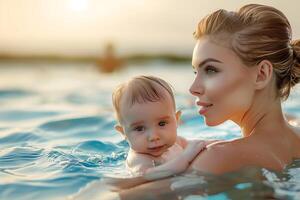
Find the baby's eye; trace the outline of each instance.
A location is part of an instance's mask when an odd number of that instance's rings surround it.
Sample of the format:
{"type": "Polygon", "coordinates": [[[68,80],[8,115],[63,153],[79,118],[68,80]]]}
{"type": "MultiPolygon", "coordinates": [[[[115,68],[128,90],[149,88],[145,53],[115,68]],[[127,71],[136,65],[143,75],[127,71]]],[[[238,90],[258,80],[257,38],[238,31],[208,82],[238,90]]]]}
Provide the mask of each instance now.
{"type": "Polygon", "coordinates": [[[164,126],[168,123],[165,121],[161,121],[160,123],[159,121],[159,126],[164,126]]]}
{"type": "Polygon", "coordinates": [[[134,128],[134,132],[135,131],[141,132],[145,130],[145,127],[143,126],[138,126],[134,128]]]}
{"type": "Polygon", "coordinates": [[[196,76],[197,73],[198,72],[194,70],[193,72],[196,76]]]}

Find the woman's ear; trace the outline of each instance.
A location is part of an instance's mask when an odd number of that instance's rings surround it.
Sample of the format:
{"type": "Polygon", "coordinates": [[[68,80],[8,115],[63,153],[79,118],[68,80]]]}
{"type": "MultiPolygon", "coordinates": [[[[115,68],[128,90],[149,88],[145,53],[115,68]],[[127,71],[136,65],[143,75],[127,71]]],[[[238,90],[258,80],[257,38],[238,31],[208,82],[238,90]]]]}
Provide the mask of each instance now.
{"type": "Polygon", "coordinates": [[[262,89],[266,87],[271,80],[272,79],[273,71],[273,66],[271,62],[267,60],[263,60],[256,66],[257,68],[255,84],[255,88],[258,89],[262,89]]]}
{"type": "Polygon", "coordinates": [[[114,127],[117,132],[121,133],[121,134],[126,140],[126,135],[125,135],[123,127],[120,125],[115,125],[114,127]]]}

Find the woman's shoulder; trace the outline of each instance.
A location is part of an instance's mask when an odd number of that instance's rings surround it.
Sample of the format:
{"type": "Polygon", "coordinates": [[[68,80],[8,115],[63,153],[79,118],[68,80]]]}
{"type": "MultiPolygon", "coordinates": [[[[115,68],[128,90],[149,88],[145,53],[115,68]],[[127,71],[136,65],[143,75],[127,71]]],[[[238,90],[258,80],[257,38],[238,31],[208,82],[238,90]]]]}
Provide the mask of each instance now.
{"type": "Polygon", "coordinates": [[[225,172],[229,172],[241,167],[242,167],[243,161],[243,155],[245,155],[242,151],[247,149],[242,149],[244,148],[239,145],[241,145],[241,141],[237,139],[238,140],[226,141],[220,141],[212,144],[208,146],[206,150],[199,154],[190,167],[191,169],[208,173],[219,174],[221,174],[225,172]]]}
{"type": "Polygon", "coordinates": [[[298,124],[292,126],[292,128],[294,132],[297,136],[297,138],[298,136],[300,140],[300,118],[298,124]]]}

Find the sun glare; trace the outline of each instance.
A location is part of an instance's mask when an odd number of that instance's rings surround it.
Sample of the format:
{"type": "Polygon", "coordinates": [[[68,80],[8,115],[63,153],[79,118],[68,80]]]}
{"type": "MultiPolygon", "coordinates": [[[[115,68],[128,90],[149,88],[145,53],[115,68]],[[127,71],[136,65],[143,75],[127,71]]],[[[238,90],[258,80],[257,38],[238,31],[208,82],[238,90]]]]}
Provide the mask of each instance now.
{"type": "Polygon", "coordinates": [[[70,0],[69,2],[70,8],[71,10],[76,11],[83,11],[88,9],[88,0],[70,0]]]}

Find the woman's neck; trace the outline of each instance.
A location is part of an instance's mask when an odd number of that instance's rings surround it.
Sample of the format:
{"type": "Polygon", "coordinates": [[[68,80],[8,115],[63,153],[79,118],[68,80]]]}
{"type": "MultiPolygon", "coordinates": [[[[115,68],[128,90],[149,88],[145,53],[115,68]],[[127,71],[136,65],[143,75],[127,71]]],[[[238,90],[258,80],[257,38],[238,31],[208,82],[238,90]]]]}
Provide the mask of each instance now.
{"type": "Polygon", "coordinates": [[[277,126],[285,125],[286,123],[283,115],[281,106],[281,102],[279,98],[275,99],[271,99],[265,98],[261,100],[260,101],[259,98],[255,101],[254,101],[251,107],[244,115],[240,121],[235,121],[241,128],[242,133],[244,137],[246,137],[256,133],[257,132],[267,133],[270,132],[265,130],[270,130],[270,128],[279,127],[277,126]]]}

